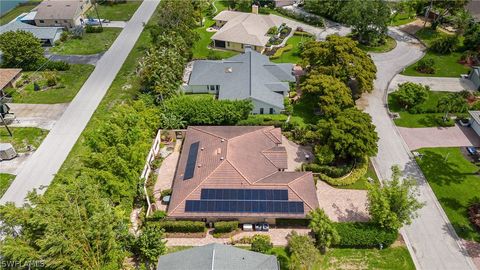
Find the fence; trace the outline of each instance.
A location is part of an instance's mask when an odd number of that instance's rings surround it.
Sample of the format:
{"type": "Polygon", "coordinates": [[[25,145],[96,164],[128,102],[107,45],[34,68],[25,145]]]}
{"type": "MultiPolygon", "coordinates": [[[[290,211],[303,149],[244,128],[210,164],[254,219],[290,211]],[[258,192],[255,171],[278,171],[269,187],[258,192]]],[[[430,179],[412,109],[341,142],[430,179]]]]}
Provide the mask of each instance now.
{"type": "Polygon", "coordinates": [[[146,217],[150,214],[151,208],[151,204],[149,196],[147,190],[146,183],[150,174],[152,170],[151,168],[151,164],[155,159],[160,149],[161,135],[161,129],[159,129],[153,142],[152,146],[146,159],[146,163],[140,177],[142,179],[144,179],[144,191],[146,198],[148,206],[146,213],[146,217]]]}

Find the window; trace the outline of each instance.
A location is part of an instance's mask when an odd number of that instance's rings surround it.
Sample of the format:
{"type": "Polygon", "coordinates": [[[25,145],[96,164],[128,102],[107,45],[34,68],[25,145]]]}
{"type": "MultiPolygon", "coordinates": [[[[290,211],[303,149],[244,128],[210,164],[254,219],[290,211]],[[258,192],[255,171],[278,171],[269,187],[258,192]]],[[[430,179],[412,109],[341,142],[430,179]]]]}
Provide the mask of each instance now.
{"type": "Polygon", "coordinates": [[[216,87],[216,91],[219,91],[219,85],[214,86],[216,87]]]}
{"type": "Polygon", "coordinates": [[[44,20],[39,20],[40,23],[44,23],[44,20]]]}
{"type": "Polygon", "coordinates": [[[244,49],[244,44],[241,44],[241,48],[244,49]]]}
{"type": "Polygon", "coordinates": [[[270,114],[274,114],[274,109],[272,108],[270,108],[269,111],[270,114]]]}
{"type": "Polygon", "coordinates": [[[215,89],[215,85],[210,85],[209,88],[209,90],[214,91],[215,89]]]}
{"type": "Polygon", "coordinates": [[[260,108],[260,114],[264,114],[264,108],[260,108]]]}
{"type": "Polygon", "coordinates": [[[55,23],[58,24],[58,22],[59,21],[55,20],[55,23]]]}
{"type": "Polygon", "coordinates": [[[64,20],[64,23],[68,23],[68,21],[66,20],[64,20]]]}

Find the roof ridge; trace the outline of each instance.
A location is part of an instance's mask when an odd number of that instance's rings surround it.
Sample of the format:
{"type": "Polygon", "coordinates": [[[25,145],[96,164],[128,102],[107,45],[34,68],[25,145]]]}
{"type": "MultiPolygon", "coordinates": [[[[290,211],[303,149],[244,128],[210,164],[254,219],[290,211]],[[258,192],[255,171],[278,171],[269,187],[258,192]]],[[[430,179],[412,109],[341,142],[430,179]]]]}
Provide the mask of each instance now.
{"type": "Polygon", "coordinates": [[[291,185],[298,181],[298,180],[306,177],[307,176],[312,174],[312,172],[306,172],[305,174],[288,183],[287,184],[287,185],[292,191],[293,192],[306,204],[312,209],[315,209],[302,197],[304,196],[300,196],[300,195],[291,185]]]}
{"type": "Polygon", "coordinates": [[[226,141],[230,140],[226,138],[206,130],[200,128],[198,128],[202,126],[188,126],[191,128],[209,135],[223,139],[225,139],[226,141]]]}
{"type": "MultiPolygon", "coordinates": [[[[233,166],[235,165],[231,162],[230,161],[227,157],[225,160],[245,179],[250,185],[254,185],[252,184],[256,182],[254,182],[252,183],[241,171],[236,168],[236,166],[233,166]]],[[[228,152],[228,147],[227,150],[228,152]]]]}
{"type": "Polygon", "coordinates": [[[279,173],[281,171],[276,171],[271,174],[265,176],[261,178],[254,182],[254,184],[255,184],[260,181],[274,175],[275,174],[279,173]]]}

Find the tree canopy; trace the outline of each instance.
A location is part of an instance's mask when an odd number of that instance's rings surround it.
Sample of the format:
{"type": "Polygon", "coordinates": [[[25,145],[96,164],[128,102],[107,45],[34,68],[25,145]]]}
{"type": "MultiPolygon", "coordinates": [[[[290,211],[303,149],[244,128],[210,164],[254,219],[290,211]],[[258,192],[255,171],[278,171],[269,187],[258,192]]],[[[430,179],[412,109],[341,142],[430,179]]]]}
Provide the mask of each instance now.
{"type": "Polygon", "coordinates": [[[21,68],[24,70],[35,70],[46,60],[43,55],[43,51],[40,40],[35,37],[32,33],[20,30],[18,31],[12,31],[6,32],[0,35],[0,50],[3,54],[2,59],[3,63],[2,66],[8,68],[21,68]]]}
{"type": "Polygon", "coordinates": [[[312,269],[314,265],[320,262],[321,259],[317,249],[316,249],[314,240],[310,236],[306,235],[299,235],[296,231],[292,231],[288,236],[288,243],[287,248],[290,253],[290,262],[291,266],[290,269],[312,269]]]}
{"type": "Polygon", "coordinates": [[[377,223],[383,228],[391,230],[399,230],[403,225],[411,223],[412,219],[416,217],[416,211],[423,207],[423,204],[417,200],[416,191],[416,181],[412,178],[400,179],[401,175],[400,167],[396,166],[392,166],[392,179],[389,181],[385,181],[383,186],[376,184],[369,184],[368,191],[368,209],[373,222],[377,223]]]}
{"type": "Polygon", "coordinates": [[[305,45],[305,48],[302,53],[302,65],[310,70],[315,70],[322,74],[327,74],[336,77],[348,85],[355,90],[358,90],[359,94],[366,92],[371,92],[373,89],[373,82],[376,77],[376,67],[369,55],[359,48],[357,42],[347,37],[343,37],[332,35],[327,37],[325,42],[312,41],[305,45]]]}
{"type": "Polygon", "coordinates": [[[427,100],[430,89],[429,86],[423,86],[423,85],[410,82],[405,83],[401,84],[400,83],[399,88],[395,94],[400,105],[407,109],[423,103],[427,100]]]}
{"type": "Polygon", "coordinates": [[[324,254],[327,248],[334,244],[338,243],[340,239],[339,235],[334,226],[333,223],[325,213],[323,209],[317,208],[309,213],[307,216],[310,220],[309,227],[315,235],[316,245],[319,249],[322,254],[324,254]]]}
{"type": "Polygon", "coordinates": [[[310,72],[301,85],[302,91],[304,91],[308,98],[313,98],[317,101],[320,108],[326,117],[332,117],[336,115],[346,108],[351,107],[354,105],[352,97],[351,90],[340,80],[332,76],[328,75],[319,74],[315,72],[310,72]]]}

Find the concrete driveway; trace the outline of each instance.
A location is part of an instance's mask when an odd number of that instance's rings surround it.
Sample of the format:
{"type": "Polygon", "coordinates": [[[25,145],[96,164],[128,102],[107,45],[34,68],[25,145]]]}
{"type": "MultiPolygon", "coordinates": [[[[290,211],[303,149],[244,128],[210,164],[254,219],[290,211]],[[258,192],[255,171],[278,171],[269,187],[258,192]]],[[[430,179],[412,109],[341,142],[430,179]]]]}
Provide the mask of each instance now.
{"type": "Polygon", "coordinates": [[[50,59],[48,60],[55,61],[63,61],[72,64],[85,64],[96,65],[97,63],[101,58],[104,54],[102,51],[102,53],[87,55],[64,55],[52,54],[46,51],[45,56],[50,59]]]}
{"type": "Polygon", "coordinates": [[[16,127],[36,127],[49,130],[53,128],[54,124],[58,121],[68,106],[68,103],[58,104],[30,104],[12,103],[7,104],[11,108],[11,112],[15,114],[16,120],[9,126],[16,127]]]}
{"type": "Polygon", "coordinates": [[[471,127],[462,127],[458,125],[451,127],[442,127],[420,128],[409,128],[397,127],[400,133],[410,150],[414,150],[427,147],[446,147],[469,146],[480,146],[480,138],[471,127]]]}
{"type": "Polygon", "coordinates": [[[411,82],[419,84],[428,85],[432,91],[460,92],[464,90],[475,91],[476,89],[472,82],[470,80],[462,78],[455,78],[433,77],[425,77],[407,76],[399,74],[394,77],[394,78],[390,84],[389,91],[397,90],[399,84],[407,82],[411,82]]]}
{"type": "MultiPolygon", "coordinates": [[[[309,157],[313,157],[311,148],[309,147],[299,145],[287,139],[286,137],[282,136],[282,145],[286,148],[287,154],[287,167],[288,165],[287,171],[294,171],[298,168],[300,168],[303,163],[306,163],[310,161],[306,159],[306,155],[310,156],[309,157]]],[[[311,162],[311,158],[310,159],[311,162]]]]}
{"type": "MultiPolygon", "coordinates": [[[[18,206],[23,205],[26,195],[35,188],[49,185],[67,157],[69,153],[100,103],[144,28],[145,22],[149,20],[161,0],[144,0],[140,6],[112,45],[99,62],[78,93],[37,150],[29,160],[0,200],[0,203],[13,202],[18,206]]],[[[43,189],[38,192],[43,192],[47,189],[43,189]]]]}

